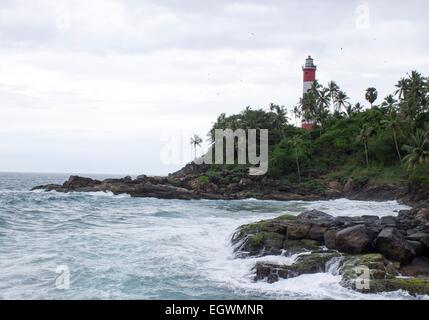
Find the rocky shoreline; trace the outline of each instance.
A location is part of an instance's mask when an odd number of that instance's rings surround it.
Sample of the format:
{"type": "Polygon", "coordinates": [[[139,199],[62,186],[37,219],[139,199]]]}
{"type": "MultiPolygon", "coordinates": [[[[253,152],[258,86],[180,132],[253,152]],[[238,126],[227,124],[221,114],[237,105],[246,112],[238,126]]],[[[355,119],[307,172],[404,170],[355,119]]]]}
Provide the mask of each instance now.
{"type": "Polygon", "coordinates": [[[181,170],[166,177],[154,177],[142,175],[134,179],[128,176],[120,179],[106,179],[102,181],[94,179],[76,176],[72,176],[61,185],[53,184],[38,186],[31,190],[39,190],[65,192],[111,192],[115,194],[128,194],[134,197],[153,197],[163,199],[180,199],[185,200],[200,199],[229,200],[253,198],[260,200],[271,200],[288,201],[295,200],[310,201],[346,198],[353,200],[380,201],[396,200],[413,206],[429,200],[429,191],[414,190],[411,186],[395,185],[370,185],[364,182],[350,179],[344,184],[337,181],[326,181],[323,185],[316,188],[309,188],[304,186],[285,184],[279,181],[263,176],[249,176],[244,172],[231,172],[226,170],[214,178],[207,176],[208,166],[190,163],[181,170]]]}
{"type": "Polygon", "coordinates": [[[414,207],[413,209],[400,211],[397,217],[391,216],[380,218],[376,216],[348,217],[334,217],[321,211],[309,211],[296,216],[286,215],[273,219],[242,226],[233,234],[232,241],[238,259],[253,256],[280,255],[297,255],[292,265],[260,262],[253,267],[255,281],[275,282],[282,278],[296,277],[303,274],[326,272],[337,272],[341,277],[341,285],[365,293],[405,290],[414,295],[429,295],[429,191],[401,185],[370,185],[366,182],[350,178],[344,184],[337,181],[325,181],[323,186],[316,189],[284,184],[266,177],[249,176],[244,172],[221,171],[215,178],[209,176],[207,166],[190,163],[181,170],[166,177],[153,177],[142,175],[135,178],[106,179],[102,181],[90,178],[72,176],[62,184],[53,184],[38,186],[31,190],[38,190],[64,192],[111,192],[115,194],[128,194],[133,197],[151,197],[163,199],[178,199],[187,200],[198,199],[231,200],[251,198],[262,200],[278,200],[282,201],[297,200],[309,201],[345,198],[354,200],[377,201],[396,200],[414,207]],[[369,270],[370,288],[356,287],[358,276],[355,269],[364,267],[369,270]]]}
{"type": "Polygon", "coordinates": [[[404,290],[413,295],[429,295],[429,207],[421,206],[413,209],[400,211],[397,217],[389,216],[380,218],[376,216],[346,217],[334,217],[326,213],[315,210],[304,212],[297,216],[287,215],[242,226],[235,232],[231,240],[238,258],[255,257],[274,255],[297,256],[293,264],[286,264],[259,262],[253,268],[255,281],[275,282],[282,278],[289,279],[300,275],[332,271],[341,276],[341,285],[365,293],[371,293],[404,290]],[[369,287],[356,285],[361,281],[359,270],[369,270],[369,287]],[[334,265],[336,270],[329,270],[334,265]]]}

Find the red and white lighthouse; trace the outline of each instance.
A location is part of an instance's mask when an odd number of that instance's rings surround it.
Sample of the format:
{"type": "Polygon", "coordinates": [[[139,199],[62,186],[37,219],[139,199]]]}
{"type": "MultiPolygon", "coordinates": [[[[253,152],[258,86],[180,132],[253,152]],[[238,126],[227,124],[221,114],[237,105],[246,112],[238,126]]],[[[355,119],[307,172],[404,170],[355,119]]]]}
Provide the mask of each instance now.
{"type": "MultiPolygon", "coordinates": [[[[317,67],[314,63],[314,61],[311,56],[308,56],[308,57],[305,62],[305,65],[302,67],[303,71],[303,95],[305,95],[311,88],[313,84],[316,79],[316,73],[317,67]]],[[[313,122],[312,119],[305,119],[305,117],[302,121],[302,128],[309,130],[313,129],[314,124],[314,120],[313,122]]]]}

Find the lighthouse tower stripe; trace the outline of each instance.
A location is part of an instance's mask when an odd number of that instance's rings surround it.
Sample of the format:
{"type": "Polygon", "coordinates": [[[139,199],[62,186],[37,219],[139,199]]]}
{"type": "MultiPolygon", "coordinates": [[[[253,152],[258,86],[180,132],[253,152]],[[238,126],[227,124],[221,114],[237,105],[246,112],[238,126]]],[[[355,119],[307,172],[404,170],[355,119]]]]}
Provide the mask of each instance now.
{"type": "Polygon", "coordinates": [[[304,82],[309,81],[314,82],[316,78],[316,69],[305,69],[304,67],[304,82]]]}
{"type": "Polygon", "coordinates": [[[306,81],[308,82],[304,82],[303,92],[306,93],[310,90],[313,84],[313,81],[306,81]]]}

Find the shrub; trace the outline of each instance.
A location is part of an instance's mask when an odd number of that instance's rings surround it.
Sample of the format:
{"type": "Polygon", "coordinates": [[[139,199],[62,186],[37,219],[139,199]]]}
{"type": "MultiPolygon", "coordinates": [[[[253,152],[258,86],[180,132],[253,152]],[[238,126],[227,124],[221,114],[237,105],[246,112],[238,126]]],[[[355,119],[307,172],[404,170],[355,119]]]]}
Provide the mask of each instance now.
{"type": "Polygon", "coordinates": [[[424,165],[420,164],[420,165],[415,166],[410,175],[410,181],[414,184],[420,187],[427,188],[429,188],[429,165],[424,165]]]}
{"type": "Polygon", "coordinates": [[[210,181],[210,180],[208,176],[199,176],[197,179],[198,184],[203,185],[201,186],[207,185],[210,181]]]}

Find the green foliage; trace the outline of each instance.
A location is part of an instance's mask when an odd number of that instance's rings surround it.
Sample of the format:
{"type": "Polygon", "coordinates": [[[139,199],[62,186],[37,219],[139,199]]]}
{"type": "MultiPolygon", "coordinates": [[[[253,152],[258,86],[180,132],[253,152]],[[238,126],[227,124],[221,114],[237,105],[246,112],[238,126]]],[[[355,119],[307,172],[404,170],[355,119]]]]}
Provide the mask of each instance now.
{"type": "MultiPolygon", "coordinates": [[[[414,170],[421,172],[420,164],[429,164],[429,128],[424,128],[429,122],[429,101],[428,80],[417,72],[413,71],[398,82],[396,92],[387,96],[379,105],[373,105],[379,96],[376,88],[370,88],[364,93],[372,108],[366,108],[359,103],[351,103],[348,96],[335,82],[331,82],[325,87],[316,81],[310,90],[293,109],[293,114],[298,120],[302,117],[315,123],[316,129],[309,132],[289,124],[286,108],[274,104],[270,105],[269,110],[247,108],[240,113],[227,116],[223,114],[218,117],[209,134],[213,142],[215,129],[269,129],[269,176],[281,180],[285,186],[299,181],[304,189],[315,191],[323,190],[323,179],[332,179],[344,183],[350,178],[362,183],[391,183],[404,182],[408,177],[403,165],[410,170],[411,179],[420,183],[414,170]]],[[[248,166],[241,167],[234,165],[212,169],[207,174],[210,180],[225,184],[238,181],[243,177],[248,166]]]]}
{"type": "Polygon", "coordinates": [[[414,167],[410,174],[410,181],[416,185],[421,187],[424,188],[429,188],[429,165],[427,165],[419,164],[414,167]]]}
{"type": "Polygon", "coordinates": [[[207,185],[210,181],[209,177],[204,175],[205,176],[199,176],[197,179],[198,185],[199,183],[202,187],[203,186],[207,185]]]}
{"type": "Polygon", "coordinates": [[[168,179],[168,183],[176,187],[180,187],[182,186],[182,182],[178,179],[173,177],[169,177],[168,179]]]}

